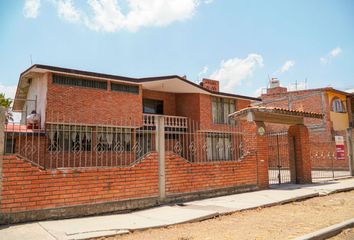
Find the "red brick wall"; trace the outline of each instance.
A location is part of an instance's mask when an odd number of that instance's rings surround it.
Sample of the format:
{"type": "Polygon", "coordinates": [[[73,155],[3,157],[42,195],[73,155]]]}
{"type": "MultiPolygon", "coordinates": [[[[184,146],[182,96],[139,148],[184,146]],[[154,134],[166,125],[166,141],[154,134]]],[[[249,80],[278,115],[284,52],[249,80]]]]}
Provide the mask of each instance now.
{"type": "Polygon", "coordinates": [[[200,122],[200,99],[199,94],[195,94],[191,93],[192,94],[176,94],[176,115],[181,116],[188,117],[194,121],[199,122],[200,122]]]}
{"type": "Polygon", "coordinates": [[[158,195],[158,167],[156,158],[157,154],[153,153],[137,164],[129,168],[90,168],[79,170],[41,170],[13,156],[4,156],[3,167],[3,186],[1,206],[1,211],[6,213],[30,210],[71,206],[84,204],[123,200],[127,199],[136,198],[154,197],[158,195]]]}
{"type": "MultiPolygon", "coordinates": [[[[158,195],[158,176],[157,153],[151,153],[143,160],[132,167],[122,168],[98,168],[55,170],[41,170],[24,161],[13,156],[4,157],[3,170],[3,187],[1,207],[1,212],[17,212],[21,211],[69,206],[123,200],[134,198],[154,197],[158,195]]],[[[215,162],[191,163],[175,154],[167,152],[166,157],[166,190],[168,194],[185,193],[229,187],[233,187],[245,185],[257,185],[257,166],[255,154],[250,155],[240,162],[215,162]]]]}
{"type": "Polygon", "coordinates": [[[276,95],[283,93],[286,93],[287,92],[287,88],[281,87],[275,87],[273,88],[268,88],[267,90],[267,94],[271,94],[276,95]]]}
{"type": "MultiPolygon", "coordinates": [[[[312,165],[311,167],[310,148],[309,135],[307,127],[303,125],[294,125],[290,127],[288,132],[290,137],[295,137],[295,150],[293,154],[295,154],[296,158],[295,165],[296,171],[296,183],[302,184],[305,183],[311,183],[312,181],[311,173],[312,165]]],[[[291,159],[295,159],[294,157],[291,157],[291,159]]]]}
{"type": "Polygon", "coordinates": [[[67,122],[76,123],[99,124],[107,124],[124,119],[131,119],[137,122],[142,120],[142,104],[141,89],[139,94],[135,94],[111,91],[107,90],[94,89],[79,87],[61,85],[52,83],[52,75],[47,73],[48,79],[47,104],[46,113],[46,122],[67,122]]]}
{"type": "Polygon", "coordinates": [[[310,134],[310,150],[312,165],[312,169],[327,169],[331,170],[332,168],[336,170],[344,170],[349,171],[349,164],[348,151],[346,141],[346,131],[335,132],[335,135],[343,136],[345,140],[345,160],[337,160],[336,155],[336,147],[335,142],[331,135],[326,136],[322,133],[314,133],[310,134]]]}
{"type": "Polygon", "coordinates": [[[221,188],[245,185],[257,185],[257,173],[255,156],[246,158],[243,162],[215,162],[191,163],[175,154],[168,154],[166,157],[166,192],[169,194],[174,194],[192,192],[221,188]]]}
{"type": "Polygon", "coordinates": [[[251,105],[251,101],[250,100],[242,99],[236,99],[236,111],[241,110],[241,109],[249,107],[251,105]]]}

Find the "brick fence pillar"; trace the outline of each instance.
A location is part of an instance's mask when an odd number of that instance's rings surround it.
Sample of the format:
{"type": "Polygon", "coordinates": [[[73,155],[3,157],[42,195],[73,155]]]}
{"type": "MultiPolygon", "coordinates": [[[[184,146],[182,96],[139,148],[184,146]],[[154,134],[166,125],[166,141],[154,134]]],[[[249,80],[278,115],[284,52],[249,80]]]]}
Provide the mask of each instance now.
{"type": "Polygon", "coordinates": [[[248,122],[242,126],[243,130],[245,133],[244,138],[245,136],[245,148],[249,151],[254,153],[256,157],[255,159],[256,161],[257,184],[260,189],[266,189],[269,187],[268,164],[268,145],[266,135],[266,130],[264,122],[257,122],[251,121],[253,122],[248,122]]]}
{"type": "Polygon", "coordinates": [[[255,122],[256,126],[256,132],[257,148],[257,152],[258,174],[258,184],[261,189],[265,189],[269,187],[269,181],[268,162],[268,155],[269,157],[268,149],[269,151],[268,144],[266,134],[266,128],[264,122],[255,122]]]}
{"type": "Polygon", "coordinates": [[[295,173],[296,177],[296,182],[295,183],[299,184],[312,183],[311,170],[310,145],[309,138],[309,134],[308,130],[306,126],[302,124],[298,124],[289,127],[288,134],[289,132],[289,137],[293,137],[294,140],[293,143],[294,150],[290,157],[290,161],[294,161],[295,169],[291,170],[292,173],[295,173]]]}

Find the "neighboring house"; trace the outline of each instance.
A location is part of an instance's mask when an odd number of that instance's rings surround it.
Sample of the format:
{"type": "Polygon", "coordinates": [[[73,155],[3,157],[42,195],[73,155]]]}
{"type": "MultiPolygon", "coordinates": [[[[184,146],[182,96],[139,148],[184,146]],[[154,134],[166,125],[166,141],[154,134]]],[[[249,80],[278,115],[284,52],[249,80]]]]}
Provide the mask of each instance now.
{"type": "Polygon", "coordinates": [[[307,119],[305,122],[312,133],[322,134],[322,137],[332,139],[337,134],[346,130],[350,127],[353,127],[353,102],[354,96],[352,94],[329,87],[294,91],[288,91],[286,87],[281,87],[278,79],[272,79],[270,86],[265,94],[261,95],[262,102],[255,104],[271,107],[280,107],[295,110],[303,110],[312,112],[323,113],[326,117],[322,120],[307,119]]]}
{"type": "MultiPolygon", "coordinates": [[[[144,145],[144,152],[148,151],[154,143],[154,139],[150,136],[138,134],[139,128],[143,129],[155,125],[156,117],[160,115],[169,116],[166,119],[169,130],[184,132],[191,131],[207,132],[207,160],[231,160],[232,156],[231,151],[232,140],[230,135],[222,135],[217,133],[225,131],[225,126],[235,124],[227,115],[250,105],[252,101],[261,101],[257,98],[219,92],[219,81],[204,79],[199,85],[177,75],[143,78],[132,78],[63,68],[43,65],[34,65],[21,74],[19,81],[13,108],[14,111],[22,112],[22,124],[26,126],[26,117],[34,111],[40,115],[40,126],[52,132],[49,136],[48,151],[65,150],[72,150],[77,146],[78,150],[91,151],[107,150],[112,143],[125,143],[121,147],[125,150],[131,150],[135,142],[141,142],[140,146],[144,145]],[[119,126],[131,126],[131,128],[119,128],[119,126]],[[108,127],[113,125],[117,127],[113,130],[108,127]],[[93,136],[91,131],[100,131],[93,136]],[[120,134],[120,140],[116,135],[117,130],[120,134]],[[64,132],[69,130],[70,134],[64,132]],[[80,125],[80,130],[76,126],[80,125]],[[92,130],[92,126],[97,128],[92,130]]],[[[180,146],[186,148],[193,148],[193,146],[180,146]]],[[[172,135],[173,140],[178,137],[172,135]]]]}

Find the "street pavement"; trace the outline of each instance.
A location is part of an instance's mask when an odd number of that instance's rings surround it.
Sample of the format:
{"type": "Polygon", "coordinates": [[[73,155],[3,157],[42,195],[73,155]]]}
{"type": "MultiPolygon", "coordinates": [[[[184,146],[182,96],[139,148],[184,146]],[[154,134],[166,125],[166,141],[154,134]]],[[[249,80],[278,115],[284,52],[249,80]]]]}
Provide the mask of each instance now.
{"type": "Polygon", "coordinates": [[[354,178],[321,183],[298,185],[293,184],[271,185],[270,189],[246,193],[237,194],[195,201],[187,202],[177,205],[167,205],[140,211],[136,211],[129,213],[69,219],[62,220],[42,221],[32,223],[0,226],[0,240],[4,239],[15,240],[37,239],[50,240],[64,240],[83,239],[129,233],[130,231],[167,226],[182,223],[198,221],[211,218],[220,215],[238,211],[281,204],[284,203],[333,193],[343,191],[354,190],[354,178]]]}

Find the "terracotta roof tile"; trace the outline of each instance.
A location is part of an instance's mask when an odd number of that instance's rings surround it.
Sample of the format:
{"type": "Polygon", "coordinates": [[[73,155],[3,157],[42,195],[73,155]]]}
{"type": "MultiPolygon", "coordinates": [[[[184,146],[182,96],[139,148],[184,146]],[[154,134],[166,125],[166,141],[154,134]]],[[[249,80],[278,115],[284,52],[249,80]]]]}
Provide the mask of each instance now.
{"type": "Polygon", "coordinates": [[[325,115],[321,113],[302,111],[298,110],[294,110],[276,107],[266,107],[254,106],[252,107],[248,107],[235,112],[229,115],[229,117],[236,117],[245,114],[249,112],[263,112],[276,113],[289,115],[294,116],[298,116],[310,118],[317,118],[322,119],[324,116],[325,115]]]}

